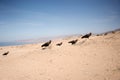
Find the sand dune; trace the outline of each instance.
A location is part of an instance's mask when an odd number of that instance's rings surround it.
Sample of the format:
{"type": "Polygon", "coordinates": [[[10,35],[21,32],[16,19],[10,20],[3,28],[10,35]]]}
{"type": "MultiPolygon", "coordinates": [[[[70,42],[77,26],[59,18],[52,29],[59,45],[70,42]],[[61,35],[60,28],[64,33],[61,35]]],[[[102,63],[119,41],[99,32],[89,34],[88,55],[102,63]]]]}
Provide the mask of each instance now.
{"type": "Polygon", "coordinates": [[[91,36],[90,39],[81,39],[81,37],[76,37],[76,36],[63,39],[55,40],[53,40],[51,45],[43,51],[40,45],[44,43],[35,44],[31,44],[18,46],[14,46],[0,47],[0,80],[120,80],[120,31],[116,31],[115,33],[109,33],[106,35],[95,36],[91,36]],[[74,45],[69,44],[68,41],[78,39],[79,41],[74,45]],[[59,42],[63,42],[64,43],[60,46],[56,46],[57,42],[58,44],[59,42]],[[9,51],[9,54],[5,56],[1,55],[6,52],[9,51]]]}

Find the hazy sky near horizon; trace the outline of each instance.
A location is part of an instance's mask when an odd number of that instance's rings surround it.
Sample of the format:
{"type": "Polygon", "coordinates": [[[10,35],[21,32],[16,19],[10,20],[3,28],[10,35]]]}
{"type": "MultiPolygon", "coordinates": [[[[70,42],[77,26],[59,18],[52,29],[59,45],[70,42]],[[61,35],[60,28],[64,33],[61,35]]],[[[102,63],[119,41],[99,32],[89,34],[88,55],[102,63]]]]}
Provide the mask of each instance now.
{"type": "Polygon", "coordinates": [[[63,35],[76,34],[80,34],[91,32],[95,33],[99,33],[120,28],[120,0],[0,0],[0,42],[3,41],[9,41],[27,39],[36,39],[42,37],[58,36],[63,35]]]}

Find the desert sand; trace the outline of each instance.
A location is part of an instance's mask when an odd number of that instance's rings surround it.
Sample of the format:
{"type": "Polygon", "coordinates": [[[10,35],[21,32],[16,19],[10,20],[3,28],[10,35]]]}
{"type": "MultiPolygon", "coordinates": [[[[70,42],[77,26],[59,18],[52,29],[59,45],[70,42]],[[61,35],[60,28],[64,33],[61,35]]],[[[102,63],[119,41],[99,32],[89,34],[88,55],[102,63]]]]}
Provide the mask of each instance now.
{"type": "Polygon", "coordinates": [[[120,31],[116,31],[115,33],[108,33],[107,35],[103,35],[97,36],[93,35],[88,39],[81,39],[81,36],[75,36],[62,39],[58,39],[52,41],[51,45],[47,48],[43,50],[42,50],[41,46],[43,43],[34,44],[30,44],[17,46],[12,46],[0,47],[0,80],[120,80],[120,31]],[[78,38],[78,42],[74,45],[69,44],[68,41],[73,40],[78,38]],[[59,42],[63,42],[64,43],[60,46],[56,46],[57,42],[58,44],[59,42]],[[6,52],[9,51],[9,55],[1,55],[6,52]]]}

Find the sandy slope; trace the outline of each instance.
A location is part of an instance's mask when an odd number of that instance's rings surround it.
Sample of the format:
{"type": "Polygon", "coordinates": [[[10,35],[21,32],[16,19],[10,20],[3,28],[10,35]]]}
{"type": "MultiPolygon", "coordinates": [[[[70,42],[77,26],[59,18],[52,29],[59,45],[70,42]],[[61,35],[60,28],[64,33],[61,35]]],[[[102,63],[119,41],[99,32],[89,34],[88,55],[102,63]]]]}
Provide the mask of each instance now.
{"type": "Polygon", "coordinates": [[[82,39],[79,37],[73,37],[60,40],[54,40],[49,48],[42,50],[40,46],[41,44],[42,43],[37,44],[33,44],[20,46],[18,46],[0,47],[0,80],[120,80],[120,31],[115,32],[117,33],[109,33],[108,35],[98,36],[93,36],[89,38],[91,39],[82,39]],[[76,45],[71,45],[67,43],[68,41],[78,38],[79,40],[76,45]],[[62,41],[63,43],[62,47],[61,45],[60,47],[55,45],[57,43],[62,41]],[[2,54],[7,51],[11,51],[10,52],[7,56],[3,56],[2,54]]]}

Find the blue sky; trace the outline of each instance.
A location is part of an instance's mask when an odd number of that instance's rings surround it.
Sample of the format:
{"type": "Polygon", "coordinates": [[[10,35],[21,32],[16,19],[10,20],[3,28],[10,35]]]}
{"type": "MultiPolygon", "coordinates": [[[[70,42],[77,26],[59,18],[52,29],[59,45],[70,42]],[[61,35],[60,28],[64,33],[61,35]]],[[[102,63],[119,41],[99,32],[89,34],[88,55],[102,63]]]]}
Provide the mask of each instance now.
{"type": "Polygon", "coordinates": [[[74,34],[82,34],[90,32],[96,33],[100,33],[103,32],[120,28],[120,0],[0,0],[0,42],[3,41],[10,41],[26,39],[36,39],[42,37],[47,37],[74,34]]]}

